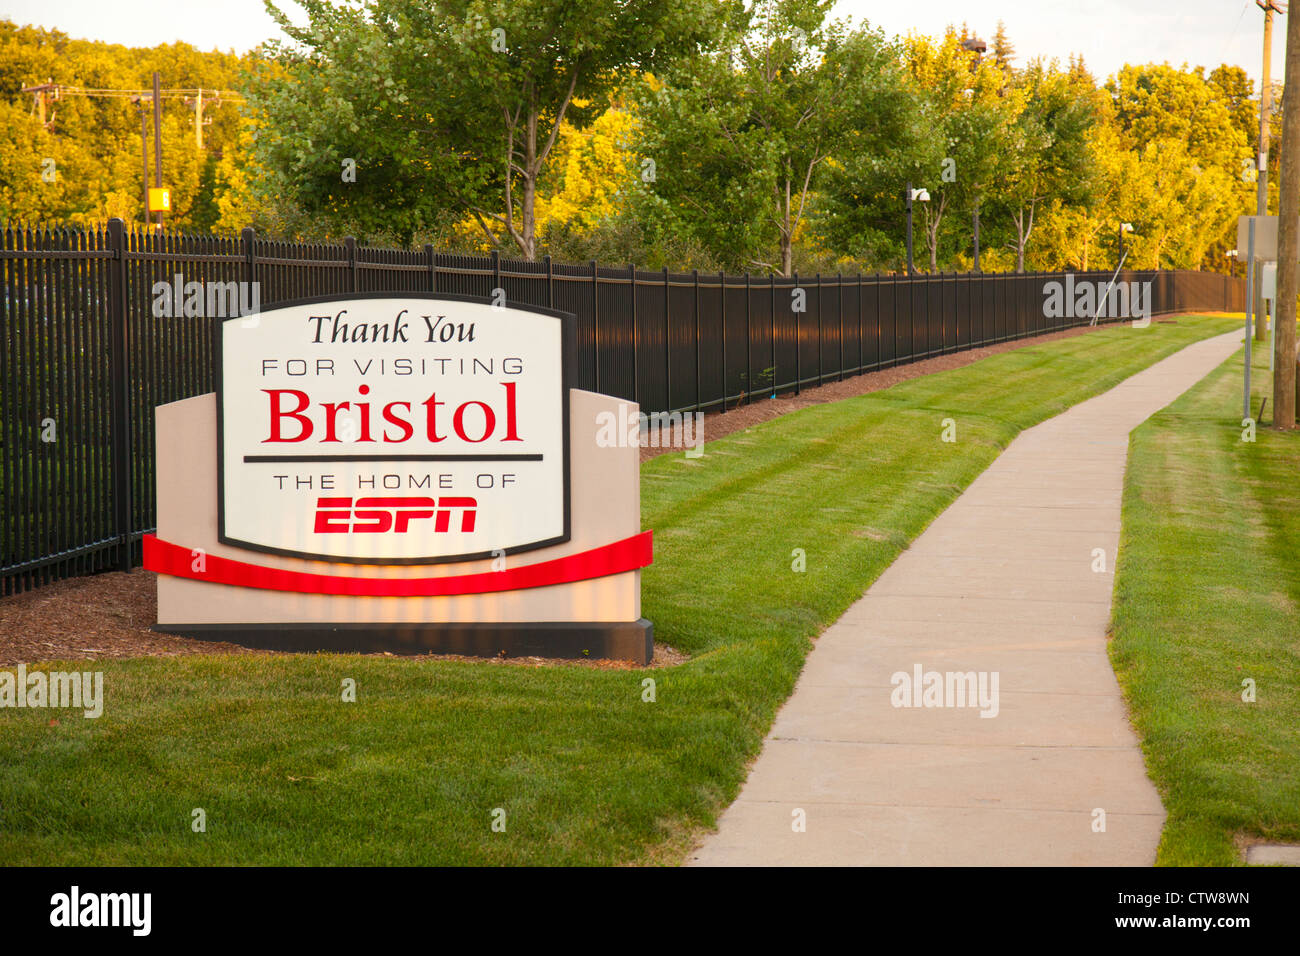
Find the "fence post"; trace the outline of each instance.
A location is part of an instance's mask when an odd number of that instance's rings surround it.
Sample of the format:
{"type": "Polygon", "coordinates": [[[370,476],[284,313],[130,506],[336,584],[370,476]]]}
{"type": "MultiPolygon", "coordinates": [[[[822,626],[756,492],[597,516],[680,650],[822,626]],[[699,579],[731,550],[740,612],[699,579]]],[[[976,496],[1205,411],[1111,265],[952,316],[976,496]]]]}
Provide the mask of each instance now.
{"type": "Polygon", "coordinates": [[[839,323],[839,379],[841,382],[844,378],[844,358],[843,335],[843,277],[842,272],[837,272],[837,307],[839,323]]]}
{"type": "Polygon", "coordinates": [[[244,261],[245,281],[251,284],[256,281],[255,268],[255,241],[256,235],[253,227],[247,226],[242,229],[241,234],[242,253],[244,261]]]}
{"type": "MultiPolygon", "coordinates": [[[[493,249],[490,253],[490,258],[492,269],[493,286],[491,296],[495,300],[497,289],[502,289],[500,274],[500,255],[499,250],[493,249]]],[[[504,304],[504,295],[502,299],[504,304]]]]}
{"type": "Polygon", "coordinates": [[[702,397],[701,390],[701,358],[699,280],[698,269],[692,269],[693,289],[694,337],[696,394],[695,411],[700,411],[702,397]]]}
{"type": "Polygon", "coordinates": [[[437,275],[436,254],[432,244],[425,244],[424,249],[429,274],[430,286],[430,291],[434,293],[438,291],[437,275]]]}
{"type": "Polygon", "coordinates": [[[665,412],[672,412],[671,379],[671,348],[669,302],[670,287],[668,267],[664,265],[663,270],[665,345],[665,412]]]}
{"type": "Polygon", "coordinates": [[[885,368],[884,335],[885,315],[880,310],[880,269],[876,269],[876,353],[875,368],[885,368]]]}
{"type": "Polygon", "coordinates": [[[593,297],[593,355],[594,377],[594,391],[600,392],[600,360],[599,337],[599,313],[598,290],[599,281],[597,260],[590,260],[593,297]]]}
{"type": "MultiPolygon", "coordinates": [[[[796,345],[796,395],[801,394],[801,325],[798,312],[792,310],[794,318],[794,325],[796,345]]],[[[793,290],[798,290],[800,286],[797,270],[793,274],[793,290]]],[[[803,302],[806,308],[806,292],[803,302]]]]}
{"type": "Polygon", "coordinates": [[[857,369],[857,373],[862,374],[864,355],[862,337],[863,277],[860,267],[857,276],[857,283],[858,293],[857,297],[858,305],[858,333],[857,338],[859,346],[859,360],[857,369]]]}
{"type": "Polygon", "coordinates": [[[633,400],[640,406],[638,358],[639,354],[639,335],[638,331],[636,269],[634,263],[629,263],[629,270],[631,305],[632,343],[633,341],[632,359],[633,400]]]}
{"type": "Polygon", "coordinates": [[[746,324],[746,361],[744,383],[745,400],[748,404],[750,394],[753,392],[752,369],[752,326],[751,322],[752,312],[750,274],[746,270],[745,278],[746,324]]]}
{"type": "Polygon", "coordinates": [[[356,248],[356,241],[354,237],[348,236],[344,238],[344,245],[347,256],[349,292],[354,293],[357,291],[357,271],[356,248]]]}
{"type": "MultiPolygon", "coordinates": [[[[956,327],[959,320],[958,314],[957,291],[957,273],[954,269],[952,281],[953,287],[952,291],[954,312],[954,328],[956,334],[956,327]]],[[[941,354],[947,353],[946,320],[946,315],[942,321],[941,330],[941,354]]],[[[941,301],[945,298],[941,291],[941,301]]],[[[941,290],[945,286],[941,285],[941,290]]]]}
{"type": "Polygon", "coordinates": [[[775,301],[775,272],[769,273],[770,296],[771,340],[772,384],[773,388],[772,397],[775,398],[779,382],[776,353],[776,325],[775,318],[776,314],[775,301]]]}
{"type": "Polygon", "coordinates": [[[823,383],[824,378],[823,367],[824,340],[823,303],[824,296],[822,278],[819,271],[816,275],[818,298],[817,331],[817,367],[818,373],[817,386],[820,387],[823,383]]]}
{"type": "Polygon", "coordinates": [[[132,567],[131,531],[132,514],[130,373],[129,348],[130,340],[126,302],[127,297],[126,236],[123,219],[111,218],[108,224],[108,238],[113,257],[110,264],[108,306],[110,331],[109,352],[111,403],[111,458],[114,532],[118,542],[118,569],[127,573],[132,567]]]}
{"type": "Polygon", "coordinates": [[[544,258],[546,274],[547,290],[547,302],[548,308],[554,308],[554,297],[553,268],[551,256],[548,253],[544,258]]]}
{"type": "Polygon", "coordinates": [[[722,412],[726,413],[727,383],[727,337],[726,314],[726,284],[724,270],[719,270],[719,284],[722,342],[722,356],[721,371],[722,389],[721,393],[722,403],[722,412]]]}

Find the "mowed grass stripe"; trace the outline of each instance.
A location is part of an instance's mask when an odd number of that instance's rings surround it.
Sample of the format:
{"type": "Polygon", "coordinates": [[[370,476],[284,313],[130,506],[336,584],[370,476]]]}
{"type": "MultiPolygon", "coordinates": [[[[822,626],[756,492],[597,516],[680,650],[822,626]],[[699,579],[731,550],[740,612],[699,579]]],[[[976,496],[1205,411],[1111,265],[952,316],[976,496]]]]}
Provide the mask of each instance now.
{"type": "Polygon", "coordinates": [[[662,641],[693,655],[683,666],[649,671],[506,667],[486,664],[341,655],[148,659],[93,664],[105,673],[105,714],[97,721],[51,711],[0,711],[0,863],[310,864],[569,864],[676,863],[735,794],[781,702],[789,695],[813,637],[846,609],[910,541],[1024,428],[1120,381],[1191,342],[1233,328],[1231,318],[1187,317],[1141,330],[1123,326],[1018,350],[847,401],[809,408],[710,443],[702,460],[666,455],[642,466],[643,524],[656,532],[656,562],[644,575],[643,609],[662,641]],[[339,702],[342,679],[357,681],[357,703],[339,702]],[[938,440],[946,416],[957,421],[957,443],[938,440]],[[207,833],[191,832],[191,810],[207,812],[207,833]],[[807,571],[791,571],[795,547],[806,550],[807,571]],[[506,810],[506,832],[490,829],[495,808],[506,810]],[[656,702],[643,703],[643,680],[656,681],[656,702]]]}
{"type": "MultiPolygon", "coordinates": [[[[1124,500],[1124,528],[1117,572],[1112,659],[1131,705],[1148,764],[1169,813],[1158,856],[1160,864],[1226,866],[1241,862],[1238,837],[1300,842],[1300,536],[1300,434],[1259,429],[1254,443],[1242,441],[1241,410],[1241,353],[1133,433],[1124,500]],[[1256,702],[1242,701],[1245,679],[1256,681],[1256,702]]],[[[1253,411],[1270,389],[1267,354],[1255,356],[1253,411]]]]}

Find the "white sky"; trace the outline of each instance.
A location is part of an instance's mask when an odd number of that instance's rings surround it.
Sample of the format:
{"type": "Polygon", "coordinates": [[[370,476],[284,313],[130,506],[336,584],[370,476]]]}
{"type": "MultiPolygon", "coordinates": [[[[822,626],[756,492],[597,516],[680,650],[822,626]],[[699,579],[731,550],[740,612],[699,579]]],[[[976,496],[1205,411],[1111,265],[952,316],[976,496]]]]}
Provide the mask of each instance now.
{"type": "MultiPolygon", "coordinates": [[[[1182,0],[1164,5],[1126,0],[924,0],[905,4],[892,0],[839,0],[834,15],[867,21],[896,36],[912,31],[936,35],[948,24],[968,23],[979,36],[990,41],[999,18],[1004,21],[1021,65],[1027,55],[1040,54],[1065,60],[1070,53],[1082,53],[1094,73],[1102,80],[1124,63],[1165,62],[1213,67],[1224,61],[1244,67],[1253,78],[1259,78],[1264,16],[1253,0],[1182,0]]],[[[245,51],[278,32],[260,0],[0,0],[0,15],[19,22],[57,28],[73,36],[145,47],[182,39],[202,49],[245,51]]],[[[1275,17],[1273,73],[1280,80],[1283,71],[1286,17],[1275,17]]],[[[298,11],[290,0],[281,6],[298,11]]]]}

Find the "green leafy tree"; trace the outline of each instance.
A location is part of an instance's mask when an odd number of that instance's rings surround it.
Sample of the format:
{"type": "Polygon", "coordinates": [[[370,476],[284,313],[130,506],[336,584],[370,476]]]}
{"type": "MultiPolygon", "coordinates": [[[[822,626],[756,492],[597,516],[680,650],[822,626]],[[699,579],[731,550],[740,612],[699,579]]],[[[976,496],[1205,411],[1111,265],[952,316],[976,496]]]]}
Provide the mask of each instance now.
{"type": "Polygon", "coordinates": [[[1072,75],[1036,59],[1015,76],[1015,89],[1024,98],[1004,160],[1004,171],[997,202],[1013,229],[1010,238],[1018,272],[1024,271],[1026,254],[1040,210],[1056,201],[1072,204],[1085,203],[1094,186],[1095,164],[1088,136],[1096,120],[1095,108],[1072,75]]]}
{"type": "Polygon", "coordinates": [[[564,123],[585,128],[626,71],[652,69],[706,46],[718,28],[717,0],[591,0],[582,4],[573,0],[371,0],[355,7],[301,0],[309,22],[299,28],[267,0],[267,9],[297,45],[274,47],[279,71],[265,73],[255,95],[263,121],[256,148],[265,171],[264,192],[287,192],[304,209],[347,219],[366,232],[394,231],[404,239],[451,219],[472,216],[495,246],[512,243],[526,259],[535,258],[537,247],[536,197],[539,183],[564,123]]]}
{"type": "Polygon", "coordinates": [[[931,272],[938,270],[945,225],[950,225],[954,214],[964,223],[1004,176],[1004,165],[1024,99],[1009,85],[995,62],[963,48],[959,34],[950,29],[939,43],[920,36],[909,37],[906,46],[910,74],[921,89],[928,108],[928,121],[931,132],[924,155],[928,163],[915,184],[924,186],[932,199],[918,205],[931,272]]]}
{"type": "Polygon", "coordinates": [[[832,0],[769,0],[751,5],[718,55],[685,64],[648,85],[640,103],[643,126],[642,150],[657,160],[658,174],[651,189],[673,218],[715,251],[731,250],[728,258],[737,266],[766,268],[783,275],[791,275],[797,246],[809,227],[821,185],[853,156],[869,164],[903,134],[912,103],[900,73],[896,51],[880,33],[864,27],[855,31],[825,20],[832,0]]]}
{"type": "MultiPolygon", "coordinates": [[[[91,226],[114,216],[144,222],[144,190],[140,116],[135,103],[117,91],[148,88],[153,70],[158,70],[164,90],[203,88],[207,94],[232,88],[243,60],[230,54],[203,53],[181,42],[141,50],[71,38],[62,32],[0,22],[0,218],[91,226]],[[44,125],[34,96],[21,88],[51,82],[60,85],[57,92],[46,93],[44,125]]],[[[162,112],[163,184],[171,190],[172,204],[166,223],[189,230],[210,228],[216,184],[204,172],[215,158],[233,150],[240,122],[232,101],[208,105],[202,151],[196,142],[193,110],[183,97],[165,95],[162,112]]],[[[150,114],[150,180],[153,174],[152,118],[150,114]]]]}
{"type": "Polygon", "coordinates": [[[999,68],[1009,75],[1014,69],[1013,63],[1015,55],[1015,49],[1009,38],[1003,20],[998,20],[990,55],[999,68]]]}

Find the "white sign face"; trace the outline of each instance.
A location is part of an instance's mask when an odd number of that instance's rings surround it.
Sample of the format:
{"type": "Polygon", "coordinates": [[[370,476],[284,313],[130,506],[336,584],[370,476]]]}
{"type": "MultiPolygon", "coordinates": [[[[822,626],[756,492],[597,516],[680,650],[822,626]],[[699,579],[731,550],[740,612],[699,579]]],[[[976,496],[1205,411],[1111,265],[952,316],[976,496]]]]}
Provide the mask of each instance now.
{"type": "Polygon", "coordinates": [[[567,320],[560,314],[437,295],[385,294],[299,303],[223,321],[219,389],[219,541],[254,550],[343,562],[387,564],[431,563],[489,557],[555,544],[568,539],[567,320]]]}

